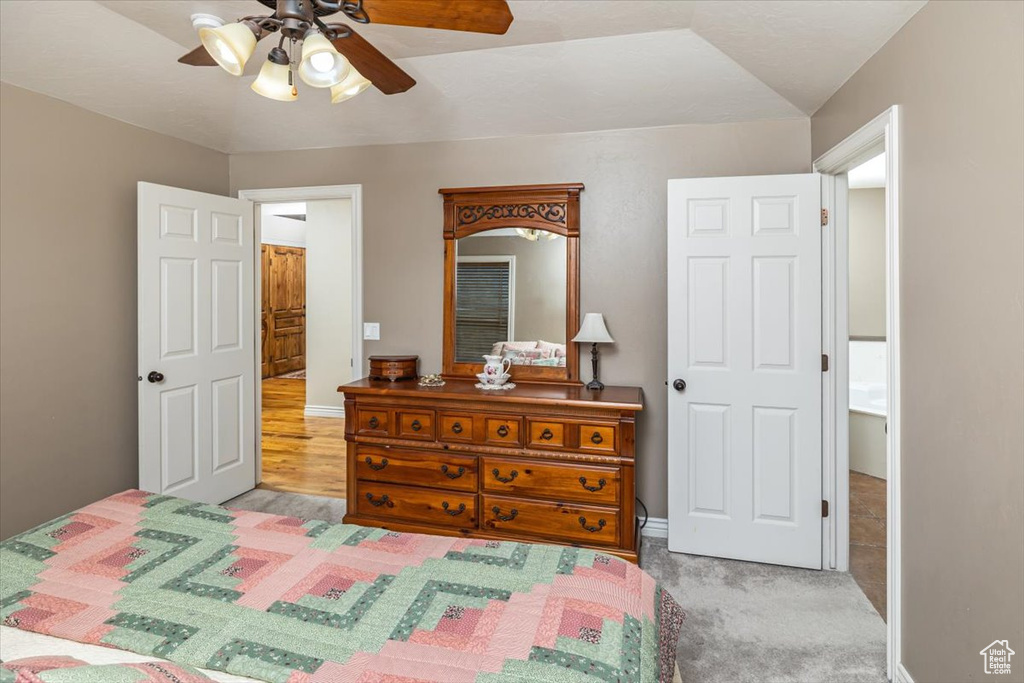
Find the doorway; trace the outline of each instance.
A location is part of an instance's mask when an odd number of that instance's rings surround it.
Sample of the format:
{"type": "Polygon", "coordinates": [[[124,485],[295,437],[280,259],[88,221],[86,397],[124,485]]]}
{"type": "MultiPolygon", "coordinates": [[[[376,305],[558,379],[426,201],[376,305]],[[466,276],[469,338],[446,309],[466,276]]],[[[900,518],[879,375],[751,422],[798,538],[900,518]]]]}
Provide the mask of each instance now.
{"type": "Polygon", "coordinates": [[[240,192],[240,197],[255,201],[256,229],[259,252],[257,261],[258,305],[261,390],[257,399],[258,487],[271,490],[341,498],[345,497],[345,475],[344,402],[336,388],[362,375],[361,322],[361,234],[358,185],[328,188],[297,188],[240,192]]]}
{"type": "Polygon", "coordinates": [[[823,351],[831,358],[832,372],[826,373],[823,388],[823,497],[832,502],[835,513],[823,521],[825,566],[850,572],[887,623],[888,679],[900,681],[910,680],[901,662],[901,569],[900,342],[899,107],[893,106],[821,156],[813,168],[822,174],[822,205],[828,219],[823,235],[823,351]]]}

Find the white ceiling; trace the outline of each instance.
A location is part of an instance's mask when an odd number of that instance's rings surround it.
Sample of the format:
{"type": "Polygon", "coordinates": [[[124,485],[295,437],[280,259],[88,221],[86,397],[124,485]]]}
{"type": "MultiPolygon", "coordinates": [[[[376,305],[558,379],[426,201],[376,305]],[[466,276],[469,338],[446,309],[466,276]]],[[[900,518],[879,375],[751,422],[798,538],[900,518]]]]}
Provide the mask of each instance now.
{"type": "Polygon", "coordinates": [[[254,0],[3,0],[0,4],[0,80],[61,99],[108,116],[226,152],[238,152],[458,139],[802,117],[813,113],[924,4],[925,0],[886,1],[782,0],[515,0],[509,3],[515,19],[507,35],[498,36],[381,25],[357,27],[360,32],[419,82],[409,92],[388,97],[373,89],[343,104],[331,106],[325,92],[301,86],[299,102],[279,103],[255,95],[248,89],[272,41],[264,39],[241,79],[217,69],[179,65],[175,59],[198,43],[188,17],[200,11],[230,20],[262,11],[254,0]],[[287,116],[288,126],[274,125],[287,116]]]}

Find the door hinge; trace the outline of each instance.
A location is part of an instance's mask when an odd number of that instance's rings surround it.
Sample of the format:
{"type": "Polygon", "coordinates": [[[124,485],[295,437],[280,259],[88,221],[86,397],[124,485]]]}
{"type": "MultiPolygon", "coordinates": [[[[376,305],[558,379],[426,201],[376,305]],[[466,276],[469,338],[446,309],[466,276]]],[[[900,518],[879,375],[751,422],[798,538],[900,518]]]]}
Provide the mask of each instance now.
{"type": "Polygon", "coordinates": [[[827,372],[829,369],[829,356],[825,354],[822,354],[821,359],[821,368],[822,372],[827,372]]]}
{"type": "Polygon", "coordinates": [[[827,226],[829,221],[829,210],[826,208],[821,208],[821,226],[827,226]]]}
{"type": "Polygon", "coordinates": [[[826,519],[829,515],[829,504],[827,500],[822,500],[822,517],[826,519]]]}

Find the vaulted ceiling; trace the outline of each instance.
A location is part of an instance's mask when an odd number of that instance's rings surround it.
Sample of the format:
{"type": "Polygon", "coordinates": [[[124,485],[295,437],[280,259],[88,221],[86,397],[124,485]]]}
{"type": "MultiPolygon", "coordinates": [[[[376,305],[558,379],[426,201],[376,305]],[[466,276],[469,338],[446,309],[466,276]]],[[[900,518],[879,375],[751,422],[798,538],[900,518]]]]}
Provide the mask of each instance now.
{"type": "Polygon", "coordinates": [[[419,82],[406,93],[386,96],[373,89],[340,105],[331,105],[325,93],[301,86],[297,103],[275,102],[255,95],[249,88],[273,41],[262,41],[241,79],[219,70],[178,65],[177,57],[199,44],[189,16],[202,11],[230,21],[262,9],[254,0],[5,0],[0,3],[0,80],[70,102],[95,112],[222,151],[236,152],[511,136],[673,125],[806,117],[814,112],[924,4],[925,0],[844,1],[822,0],[514,0],[509,3],[515,19],[507,34],[499,36],[370,24],[357,30],[419,82]]]}

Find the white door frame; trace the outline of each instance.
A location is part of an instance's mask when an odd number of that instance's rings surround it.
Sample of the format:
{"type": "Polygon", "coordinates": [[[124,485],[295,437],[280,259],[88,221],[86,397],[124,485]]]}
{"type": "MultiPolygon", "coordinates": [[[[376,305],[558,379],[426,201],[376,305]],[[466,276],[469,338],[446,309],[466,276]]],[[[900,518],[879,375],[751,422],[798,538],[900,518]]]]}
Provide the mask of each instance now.
{"type": "Polygon", "coordinates": [[[823,234],[823,351],[832,358],[831,371],[823,375],[823,491],[834,512],[825,522],[823,552],[824,565],[846,572],[849,562],[848,273],[849,258],[846,172],[882,151],[886,153],[886,263],[888,412],[887,421],[887,671],[890,681],[912,681],[901,662],[901,493],[900,313],[899,107],[894,105],[817,159],[812,168],[823,175],[823,208],[829,209],[831,229],[823,234]]]}
{"type": "MultiPolygon", "coordinates": [[[[365,375],[363,355],[363,257],[362,186],[358,184],[343,185],[240,190],[237,197],[254,202],[255,248],[255,258],[254,279],[256,320],[260,319],[262,301],[261,292],[261,261],[259,257],[261,241],[261,227],[259,218],[260,204],[342,199],[351,199],[352,249],[353,266],[352,279],[352,358],[353,376],[360,377],[365,375]],[[360,366],[354,365],[357,359],[360,366]]],[[[261,352],[256,354],[255,373],[256,479],[257,484],[261,482],[262,466],[261,420],[262,412],[261,352]]],[[[255,325],[256,348],[261,350],[261,326],[255,325]]]]}

